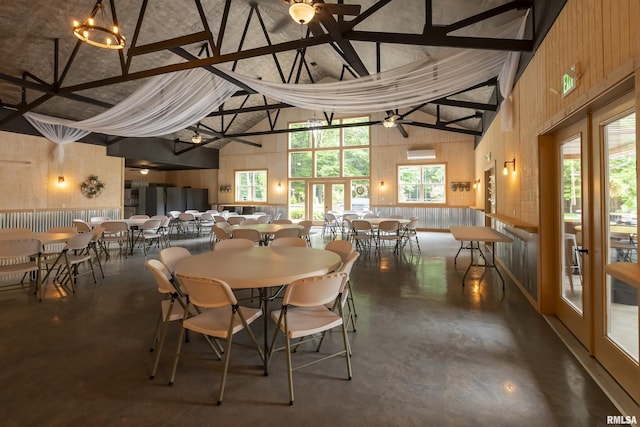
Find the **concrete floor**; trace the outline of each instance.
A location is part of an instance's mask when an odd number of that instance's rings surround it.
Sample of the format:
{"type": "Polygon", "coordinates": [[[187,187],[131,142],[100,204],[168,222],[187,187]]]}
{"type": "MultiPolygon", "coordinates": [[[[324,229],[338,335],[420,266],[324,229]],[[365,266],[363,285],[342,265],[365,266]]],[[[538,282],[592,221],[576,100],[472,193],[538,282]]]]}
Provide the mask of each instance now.
{"type": "MultiPolygon", "coordinates": [[[[144,269],[141,250],[126,259],[114,256],[104,265],[106,277],[93,284],[88,276],[80,279],[76,295],[62,296],[50,285],[42,302],[22,290],[0,292],[0,423],[4,426],[248,426],[295,425],[318,426],[605,426],[607,415],[619,415],[615,407],[510,281],[503,292],[494,273],[474,269],[464,288],[460,285],[469,254],[460,255],[457,270],[452,261],[459,245],[448,233],[420,233],[422,255],[394,256],[390,250],[362,256],[351,272],[358,314],[356,333],[349,333],[353,354],[353,379],[347,382],[344,360],[337,358],[294,372],[295,404],[288,406],[285,356],[276,352],[268,377],[263,376],[256,353],[248,347],[246,333],[240,333],[234,346],[223,405],[215,406],[221,367],[201,336],[194,335],[184,346],[174,386],[167,386],[179,324],[172,325],[156,379],[148,379],[154,355],[149,348],[158,316],[160,298],[151,274],[144,269]]],[[[206,244],[191,239],[173,242],[187,247],[194,253],[208,249],[206,244]]],[[[331,333],[322,351],[340,348],[340,333],[331,333]]],[[[314,356],[301,351],[293,356],[294,363],[314,356]]],[[[263,332],[260,319],[252,328],[260,340],[263,332]]],[[[313,247],[321,247],[326,243],[316,233],[313,247]]],[[[148,256],[157,258],[156,249],[148,256]]]]}

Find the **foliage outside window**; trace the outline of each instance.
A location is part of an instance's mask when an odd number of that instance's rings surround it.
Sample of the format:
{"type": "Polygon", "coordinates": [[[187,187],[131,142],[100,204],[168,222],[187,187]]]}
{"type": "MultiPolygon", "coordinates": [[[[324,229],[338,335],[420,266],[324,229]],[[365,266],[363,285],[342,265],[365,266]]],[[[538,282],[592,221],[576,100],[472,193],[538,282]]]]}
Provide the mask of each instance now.
{"type": "MultiPolygon", "coordinates": [[[[351,127],[319,130],[312,130],[305,132],[290,132],[289,137],[289,178],[325,178],[348,177],[368,177],[370,173],[370,149],[362,147],[370,144],[370,131],[367,125],[351,127]]],[[[364,123],[369,121],[369,117],[356,117],[358,118],[337,119],[332,122],[338,124],[364,123]]],[[[290,124],[290,129],[307,128],[307,122],[290,124]]]]}
{"type": "Polygon", "coordinates": [[[267,170],[255,170],[253,171],[237,171],[235,177],[236,197],[236,201],[241,202],[245,201],[258,202],[267,202],[267,170]]]}
{"type": "Polygon", "coordinates": [[[444,164],[431,164],[433,165],[398,166],[398,199],[400,203],[422,203],[441,204],[446,203],[446,168],[444,164]]]}
{"type": "Polygon", "coordinates": [[[306,181],[289,181],[289,217],[292,219],[305,219],[306,197],[306,181]]]}

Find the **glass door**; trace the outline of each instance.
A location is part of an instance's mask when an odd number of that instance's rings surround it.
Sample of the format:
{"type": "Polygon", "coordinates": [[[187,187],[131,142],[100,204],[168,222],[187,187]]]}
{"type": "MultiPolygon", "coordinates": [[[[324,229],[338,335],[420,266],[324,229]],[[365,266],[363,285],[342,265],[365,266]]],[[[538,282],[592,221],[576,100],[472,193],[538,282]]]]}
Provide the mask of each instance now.
{"type": "Polygon", "coordinates": [[[309,181],[308,195],[307,199],[310,204],[308,211],[312,213],[312,221],[323,221],[325,212],[330,211],[343,212],[345,204],[345,182],[339,182],[333,181],[329,182],[319,181],[309,181]]]}
{"type": "Polygon", "coordinates": [[[636,401],[640,400],[638,288],[615,274],[607,274],[613,267],[631,263],[638,263],[637,242],[637,211],[636,118],[633,92],[613,104],[593,114],[593,147],[596,152],[594,163],[600,165],[594,177],[595,194],[599,194],[593,211],[600,215],[597,219],[601,226],[597,236],[601,250],[593,274],[599,279],[594,281],[595,315],[595,356],[636,401]]]}
{"type": "Polygon", "coordinates": [[[587,119],[577,124],[556,133],[554,137],[558,147],[559,169],[559,178],[557,182],[558,229],[556,245],[559,253],[558,261],[556,297],[556,312],[559,318],[587,349],[592,349],[591,334],[592,311],[591,306],[591,286],[589,272],[589,248],[587,243],[589,238],[588,181],[588,168],[589,164],[587,140],[587,119]]]}

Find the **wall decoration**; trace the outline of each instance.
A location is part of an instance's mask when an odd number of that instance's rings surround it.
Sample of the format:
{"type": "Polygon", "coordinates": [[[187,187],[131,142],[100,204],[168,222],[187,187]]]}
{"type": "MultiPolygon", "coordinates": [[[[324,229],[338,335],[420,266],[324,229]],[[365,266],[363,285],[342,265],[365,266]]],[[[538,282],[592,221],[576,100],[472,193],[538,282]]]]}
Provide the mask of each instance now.
{"type": "Polygon", "coordinates": [[[88,179],[81,184],[81,188],[82,194],[86,197],[91,198],[95,198],[99,196],[104,191],[105,185],[103,182],[99,181],[98,176],[91,175],[88,179]]]}

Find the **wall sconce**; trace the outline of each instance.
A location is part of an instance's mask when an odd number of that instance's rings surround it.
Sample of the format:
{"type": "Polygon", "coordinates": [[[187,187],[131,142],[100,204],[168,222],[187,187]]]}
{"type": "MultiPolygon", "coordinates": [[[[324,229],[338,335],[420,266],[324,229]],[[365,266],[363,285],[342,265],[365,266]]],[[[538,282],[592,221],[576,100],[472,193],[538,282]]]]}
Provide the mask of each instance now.
{"type": "Polygon", "coordinates": [[[58,186],[63,186],[65,184],[65,180],[64,176],[60,175],[59,177],[58,175],[58,179],[57,182],[58,186]]]}
{"type": "Polygon", "coordinates": [[[470,191],[471,185],[472,184],[468,181],[466,182],[451,182],[451,187],[452,191],[470,191]]]}
{"type": "Polygon", "coordinates": [[[513,160],[509,161],[505,161],[504,164],[503,171],[503,175],[508,175],[508,169],[507,165],[510,164],[512,164],[512,172],[515,176],[516,172],[516,159],[514,158],[513,160]]]}
{"type": "Polygon", "coordinates": [[[278,182],[277,186],[277,190],[280,191],[282,190],[282,183],[280,182],[278,182]]]}
{"type": "Polygon", "coordinates": [[[384,188],[385,184],[386,183],[382,180],[381,182],[380,180],[379,188],[382,189],[384,188]]]}
{"type": "Polygon", "coordinates": [[[478,179],[474,181],[473,188],[476,189],[478,188],[480,183],[480,179],[478,179]]]}
{"type": "Polygon", "coordinates": [[[231,192],[231,185],[222,185],[219,187],[219,191],[223,193],[227,193],[231,192]]]}

